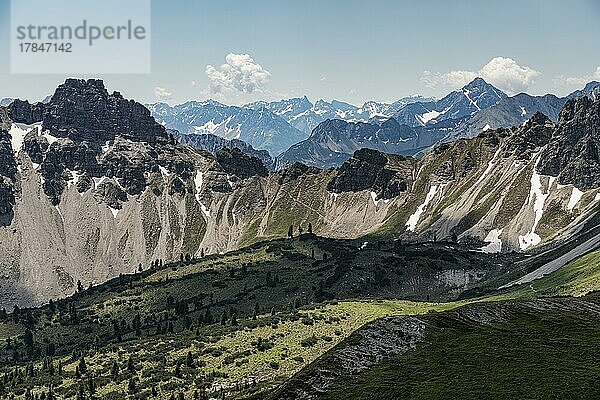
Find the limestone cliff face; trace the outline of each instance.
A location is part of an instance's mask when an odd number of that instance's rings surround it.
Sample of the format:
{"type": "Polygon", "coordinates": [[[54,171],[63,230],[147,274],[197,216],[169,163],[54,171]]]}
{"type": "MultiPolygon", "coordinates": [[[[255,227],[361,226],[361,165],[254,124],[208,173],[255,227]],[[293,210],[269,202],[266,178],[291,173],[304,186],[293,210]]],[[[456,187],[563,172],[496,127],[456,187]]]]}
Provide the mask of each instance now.
{"type": "MultiPolygon", "coordinates": [[[[69,80],[59,87],[48,105],[15,101],[7,108],[0,107],[0,302],[2,306],[35,304],[74,293],[78,279],[84,286],[147,267],[155,260],[174,261],[183,254],[198,255],[225,252],[264,239],[285,236],[290,225],[307,227],[310,222],[317,234],[351,239],[373,234],[412,240],[448,239],[469,242],[487,252],[527,250],[572,236],[597,209],[599,183],[580,180],[581,174],[545,170],[545,165],[563,165],[552,160],[554,142],[572,131],[588,149],[597,129],[595,123],[569,128],[575,119],[567,108],[557,125],[540,115],[515,128],[485,132],[476,138],[445,144],[420,159],[387,155],[371,150],[359,150],[340,168],[323,170],[298,163],[278,172],[269,172],[259,160],[234,149],[224,149],[215,156],[176,142],[171,134],[157,124],[144,107],[115,93],[109,94],[99,80],[69,80]]],[[[598,100],[569,107],[598,115],[598,100]]],[[[593,166],[593,152],[584,158],[593,166]]]]}

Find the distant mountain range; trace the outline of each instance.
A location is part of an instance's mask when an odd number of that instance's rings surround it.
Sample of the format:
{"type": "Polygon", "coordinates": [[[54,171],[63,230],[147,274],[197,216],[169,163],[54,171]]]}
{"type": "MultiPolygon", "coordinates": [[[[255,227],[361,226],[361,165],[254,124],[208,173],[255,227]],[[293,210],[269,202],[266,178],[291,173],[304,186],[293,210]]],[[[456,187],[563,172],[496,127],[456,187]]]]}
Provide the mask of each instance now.
{"type": "Polygon", "coordinates": [[[461,89],[453,92],[437,101],[411,103],[402,107],[386,123],[358,123],[347,121],[340,121],[323,123],[313,130],[309,138],[292,146],[289,150],[277,157],[277,165],[281,167],[298,162],[323,168],[334,167],[349,159],[355,151],[361,148],[369,148],[388,153],[407,155],[416,155],[439,143],[474,137],[486,130],[504,128],[521,125],[539,112],[545,115],[553,121],[557,121],[560,111],[568,99],[584,96],[595,97],[600,91],[600,82],[591,82],[583,88],[563,98],[559,98],[553,95],[533,96],[523,93],[510,97],[478,77],[461,89]]]}
{"type": "Polygon", "coordinates": [[[210,133],[229,140],[236,139],[245,141],[256,149],[269,151],[272,156],[277,156],[293,145],[309,137],[313,129],[326,120],[339,119],[355,122],[373,122],[387,120],[403,107],[414,102],[429,102],[433,99],[417,96],[413,96],[400,99],[392,104],[372,102],[367,102],[360,108],[350,104],[334,100],[330,102],[319,100],[313,104],[307,97],[295,98],[273,102],[257,102],[241,106],[228,106],[212,100],[201,102],[193,101],[174,106],[163,103],[148,104],[147,106],[156,120],[168,128],[177,130],[182,134],[199,134],[210,133]]]}
{"type": "Polygon", "coordinates": [[[256,150],[249,144],[241,140],[237,139],[228,140],[210,133],[198,134],[182,134],[178,131],[174,130],[169,130],[179,142],[189,145],[193,147],[207,151],[213,154],[217,154],[224,148],[228,148],[230,149],[237,148],[247,155],[258,158],[268,169],[273,170],[275,167],[275,162],[267,150],[256,150]]]}
{"type": "MultiPolygon", "coordinates": [[[[202,102],[189,102],[174,106],[163,103],[147,105],[153,116],[167,128],[177,130],[181,141],[212,152],[211,147],[218,141],[214,138],[201,138],[197,135],[210,134],[228,140],[236,139],[237,146],[248,155],[257,156],[269,167],[281,168],[297,162],[319,167],[335,167],[349,159],[356,150],[367,148],[400,155],[418,155],[438,143],[477,136],[482,131],[521,125],[539,111],[555,122],[560,111],[568,99],[585,95],[594,97],[599,92],[600,83],[593,82],[563,98],[554,95],[534,96],[523,93],[510,97],[481,78],[476,78],[467,85],[438,100],[417,96],[406,97],[392,103],[368,102],[359,107],[336,100],[329,102],[322,100],[312,103],[306,96],[272,102],[257,102],[239,106],[229,106],[210,100],[202,102]],[[255,150],[266,150],[270,156],[255,154],[255,150]]],[[[233,143],[220,142],[230,148],[233,143]]]]}
{"type": "Polygon", "coordinates": [[[244,107],[224,105],[215,101],[210,100],[202,102],[193,101],[171,107],[167,104],[163,103],[152,104],[147,106],[156,120],[167,128],[174,129],[183,134],[197,134],[210,133],[229,140],[234,139],[242,140],[260,150],[267,150],[272,155],[278,155],[294,144],[307,138],[308,134],[295,128],[282,118],[265,108],[256,110],[244,107]]]}

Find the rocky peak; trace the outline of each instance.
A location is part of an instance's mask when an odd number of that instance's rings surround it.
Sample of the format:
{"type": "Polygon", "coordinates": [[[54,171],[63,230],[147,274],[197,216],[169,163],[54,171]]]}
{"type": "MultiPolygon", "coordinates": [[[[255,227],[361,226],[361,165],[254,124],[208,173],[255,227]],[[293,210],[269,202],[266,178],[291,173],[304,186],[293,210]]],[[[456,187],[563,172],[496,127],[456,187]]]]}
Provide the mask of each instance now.
{"type": "Polygon", "coordinates": [[[406,191],[410,184],[412,179],[412,175],[413,159],[400,156],[396,156],[386,155],[375,150],[365,148],[355,152],[352,158],[347,161],[338,169],[337,174],[328,184],[327,189],[331,192],[337,193],[346,192],[356,192],[364,190],[370,190],[375,193],[377,199],[390,199],[406,191]],[[394,162],[389,158],[394,157],[394,162]]]}
{"type": "Polygon", "coordinates": [[[246,179],[255,176],[260,176],[264,177],[268,175],[268,171],[260,159],[256,157],[249,156],[244,153],[238,148],[229,148],[225,147],[216,153],[217,161],[226,173],[230,174],[242,179],[246,179]]]}
{"type": "Polygon", "coordinates": [[[320,169],[312,166],[308,166],[302,163],[296,162],[290,166],[278,172],[279,177],[278,180],[278,184],[281,185],[296,180],[304,175],[317,174],[321,172],[320,169]]]}
{"type": "Polygon", "coordinates": [[[117,92],[109,94],[104,85],[103,81],[95,79],[84,80],[76,79],[67,79],[65,83],[59,86],[56,90],[50,101],[45,107],[43,118],[43,126],[55,137],[67,137],[75,141],[84,140],[103,143],[113,140],[117,135],[129,140],[153,143],[168,140],[168,136],[163,126],[158,124],[143,105],[132,100],[125,100],[121,94],[117,92]]]}
{"type": "Polygon", "coordinates": [[[515,155],[517,160],[530,160],[533,154],[542,147],[547,145],[551,140],[554,129],[554,124],[547,116],[537,111],[529,120],[525,122],[523,126],[514,128],[514,132],[508,138],[504,147],[503,156],[506,158],[515,155]]]}
{"type": "Polygon", "coordinates": [[[573,184],[581,190],[586,190],[600,187],[600,98],[592,99],[587,96],[568,100],[561,112],[559,120],[551,140],[542,153],[538,167],[539,173],[554,176],[558,176],[559,184],[573,184]]]}
{"type": "Polygon", "coordinates": [[[9,115],[11,120],[18,123],[31,124],[42,121],[43,117],[44,107],[43,103],[30,104],[28,101],[24,101],[16,99],[8,107],[9,111],[9,115]]]}

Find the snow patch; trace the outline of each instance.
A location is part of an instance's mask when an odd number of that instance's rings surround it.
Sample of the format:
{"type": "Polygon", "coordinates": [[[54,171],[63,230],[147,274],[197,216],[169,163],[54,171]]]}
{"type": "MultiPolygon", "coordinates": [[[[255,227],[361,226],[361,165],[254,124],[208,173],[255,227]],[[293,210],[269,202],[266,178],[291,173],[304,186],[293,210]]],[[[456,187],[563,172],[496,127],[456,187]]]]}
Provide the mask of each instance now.
{"type": "Polygon", "coordinates": [[[502,242],[500,236],[502,233],[503,229],[492,229],[488,234],[484,240],[486,242],[490,244],[478,249],[484,253],[500,253],[502,249],[502,242]]]}
{"type": "Polygon", "coordinates": [[[521,116],[525,116],[527,113],[526,109],[524,107],[520,106],[521,112],[521,116]]]}
{"type": "Polygon", "coordinates": [[[567,209],[568,211],[572,211],[578,203],[580,200],[583,194],[583,192],[576,187],[574,186],[572,189],[571,195],[569,201],[567,205],[567,209]]]}
{"type": "Polygon", "coordinates": [[[201,190],[203,182],[203,173],[199,171],[197,171],[195,176],[194,179],[194,183],[196,191],[195,193],[195,197],[200,206],[202,212],[204,213],[207,218],[210,217],[210,212],[205,205],[201,202],[200,197],[201,190]]]}
{"type": "Polygon", "coordinates": [[[199,171],[197,171],[195,177],[194,176],[195,191],[195,195],[196,199],[200,204],[200,195],[201,189],[203,182],[203,173],[199,171]]]}
{"type": "Polygon", "coordinates": [[[172,173],[168,171],[169,170],[162,166],[159,166],[159,169],[164,178],[169,178],[172,174],[172,173]]]}
{"type": "Polygon", "coordinates": [[[71,177],[71,179],[67,181],[67,189],[68,189],[73,185],[77,185],[80,175],[78,171],[69,171],[71,170],[67,171],[70,173],[71,177]]]}
{"type": "Polygon", "coordinates": [[[419,205],[417,209],[409,218],[406,224],[408,230],[414,232],[415,229],[423,212],[424,212],[428,204],[432,201],[435,196],[437,192],[438,186],[436,185],[432,185],[423,203],[424,204],[419,205]]]}
{"type": "Polygon", "coordinates": [[[61,218],[61,219],[63,222],[63,224],[65,220],[63,215],[57,204],[56,206],[54,206],[58,213],[61,218]]]}
{"type": "Polygon", "coordinates": [[[486,124],[483,129],[483,131],[486,131],[491,129],[491,126],[488,124],[486,124]]]}
{"type": "Polygon", "coordinates": [[[210,216],[210,212],[203,203],[200,202],[199,205],[200,203],[201,210],[205,215],[208,219],[210,216]]]}
{"type": "Polygon", "coordinates": [[[416,115],[415,117],[417,121],[424,125],[426,125],[429,121],[433,120],[449,111],[452,107],[448,107],[448,108],[440,112],[435,110],[432,110],[420,115],[416,115]]]}
{"type": "Polygon", "coordinates": [[[595,195],[594,202],[600,201],[600,192],[599,192],[595,195]]]}
{"type": "Polygon", "coordinates": [[[55,142],[58,141],[58,138],[46,132],[45,132],[41,135],[44,137],[45,137],[49,144],[50,145],[51,145],[55,142]]]}
{"type": "Polygon", "coordinates": [[[417,116],[418,120],[422,123],[425,124],[431,120],[437,118],[441,113],[435,110],[433,110],[417,116]]]}
{"type": "Polygon", "coordinates": [[[466,89],[463,92],[464,95],[475,108],[479,111],[481,110],[481,109],[476,102],[472,100],[470,96],[469,97],[470,91],[466,89]]]}
{"type": "Polygon", "coordinates": [[[30,125],[17,123],[13,123],[10,128],[8,133],[11,137],[11,145],[15,155],[21,150],[23,145],[25,136],[33,129],[41,125],[39,123],[30,125]]]}
{"type": "Polygon", "coordinates": [[[549,177],[548,189],[545,194],[542,190],[541,176],[536,171],[537,164],[539,163],[539,158],[533,169],[531,180],[531,187],[528,201],[528,205],[533,203],[535,217],[534,222],[530,231],[524,235],[519,235],[519,242],[521,250],[525,250],[542,242],[540,236],[535,233],[537,226],[543,215],[543,210],[545,201],[549,195],[553,184],[556,178],[554,177],[549,177]]]}
{"type": "Polygon", "coordinates": [[[109,206],[109,208],[113,216],[113,218],[117,219],[116,218],[120,210],[118,209],[113,208],[109,206]]]}
{"type": "Polygon", "coordinates": [[[110,179],[106,176],[102,176],[104,177],[92,177],[92,179],[94,183],[94,187],[97,188],[101,184],[107,179],[110,179]]]}
{"type": "Polygon", "coordinates": [[[379,204],[380,200],[377,200],[377,193],[372,191],[370,192],[370,196],[375,206],[377,206],[379,204]]]}

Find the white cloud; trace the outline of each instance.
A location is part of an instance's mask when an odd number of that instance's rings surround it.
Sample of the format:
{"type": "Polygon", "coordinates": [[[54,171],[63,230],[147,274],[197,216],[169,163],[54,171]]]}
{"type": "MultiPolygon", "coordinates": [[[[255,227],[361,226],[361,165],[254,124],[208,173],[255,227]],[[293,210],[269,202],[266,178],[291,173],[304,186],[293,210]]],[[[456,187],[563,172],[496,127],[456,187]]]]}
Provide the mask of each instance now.
{"type": "Polygon", "coordinates": [[[326,80],[326,76],[325,78],[324,76],[320,78],[321,83],[322,82],[326,80]]]}
{"type": "Polygon", "coordinates": [[[532,68],[518,65],[514,59],[502,57],[495,57],[480,69],[476,71],[457,70],[444,73],[425,71],[421,77],[426,86],[431,88],[442,87],[448,87],[454,89],[459,88],[467,84],[476,77],[481,77],[489,83],[510,94],[513,94],[524,91],[532,85],[540,73],[532,68]]]}
{"type": "Polygon", "coordinates": [[[196,87],[197,86],[197,82],[194,80],[191,81],[191,86],[194,87],[196,87]]]}
{"type": "Polygon", "coordinates": [[[226,56],[226,63],[219,67],[215,67],[211,65],[206,66],[205,72],[210,82],[209,87],[210,92],[215,93],[221,93],[225,91],[230,91],[249,94],[261,90],[264,85],[270,81],[271,74],[259,64],[248,54],[235,54],[231,53],[226,56]]]}
{"type": "Polygon", "coordinates": [[[160,100],[167,100],[171,98],[172,94],[171,92],[170,92],[166,89],[162,87],[155,87],[154,89],[154,93],[156,97],[160,100]]]}
{"type": "Polygon", "coordinates": [[[582,86],[593,80],[600,80],[600,66],[598,66],[595,71],[591,74],[577,77],[569,77],[561,75],[553,79],[554,83],[558,85],[565,86],[582,86]]]}

